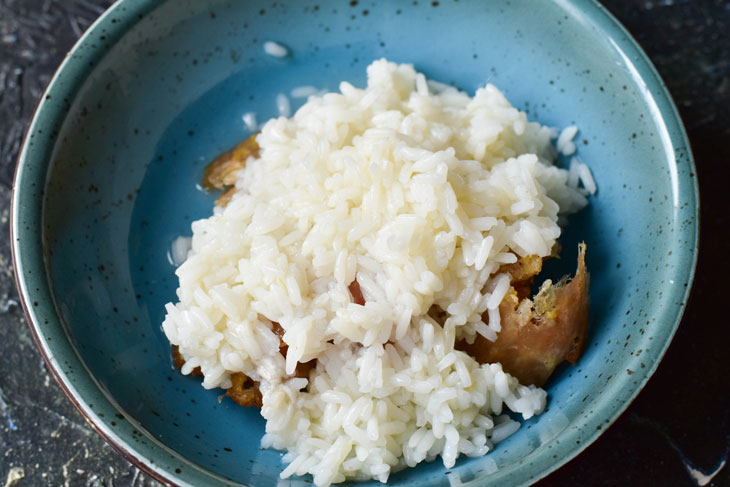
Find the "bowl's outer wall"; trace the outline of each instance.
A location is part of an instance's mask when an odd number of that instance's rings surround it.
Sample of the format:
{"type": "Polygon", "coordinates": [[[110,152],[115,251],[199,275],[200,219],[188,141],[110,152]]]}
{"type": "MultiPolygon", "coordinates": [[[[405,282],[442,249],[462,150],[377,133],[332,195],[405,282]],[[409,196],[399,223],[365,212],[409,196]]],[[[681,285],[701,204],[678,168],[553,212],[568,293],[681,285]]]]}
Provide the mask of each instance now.
{"type": "Polygon", "coordinates": [[[181,484],[227,485],[230,481],[262,486],[277,485],[281,454],[257,448],[264,424],[257,412],[218,398],[222,391],[203,391],[197,378],[183,377],[172,368],[169,345],[160,329],[165,303],[175,299],[176,278],[167,253],[175,237],[191,235],[190,222],[210,214],[215,197],[196,188],[206,162],[249,135],[241,116],[252,110],[261,122],[276,114],[275,95],[305,84],[336,91],[341,79],[363,86],[366,66],[377,57],[412,63],[429,77],[472,92],[487,81],[494,84],[533,120],[557,127],[578,124],[579,157],[590,165],[600,190],[586,210],[572,218],[563,239],[564,259],[546,270],[556,276],[573,267],[577,241],[586,240],[591,274],[592,322],[586,354],[575,367],[561,367],[548,384],[549,409],[483,459],[462,459],[447,477],[438,461],[391,476],[398,485],[448,485],[458,477],[463,483],[510,485],[529,483],[575,455],[615,418],[646,381],[673,335],[689,286],[696,252],[697,198],[692,161],[680,122],[663,86],[641,52],[600,8],[589,2],[446,2],[369,4],[276,2],[127,1],[115,5],[89,32],[53,82],[33,124],[22,155],[14,203],[14,225],[19,276],[44,353],[100,431],[144,464],[181,484]],[[292,55],[281,60],[264,55],[261,45],[270,39],[289,46],[292,55]],[[45,181],[45,204],[39,207],[45,181]]]}

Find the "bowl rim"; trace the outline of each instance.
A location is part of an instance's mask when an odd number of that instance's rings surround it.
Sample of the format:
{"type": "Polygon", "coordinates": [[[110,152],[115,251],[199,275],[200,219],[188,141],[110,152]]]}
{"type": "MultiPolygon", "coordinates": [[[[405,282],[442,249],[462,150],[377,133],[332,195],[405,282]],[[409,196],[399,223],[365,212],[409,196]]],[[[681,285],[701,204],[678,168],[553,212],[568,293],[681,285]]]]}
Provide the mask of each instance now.
{"type": "MultiPolygon", "coordinates": [[[[55,72],[39,100],[24,134],[14,174],[9,218],[11,249],[15,280],[25,317],[35,343],[48,369],[68,399],[93,430],[98,434],[122,457],[164,485],[178,487],[200,485],[189,481],[197,479],[215,480],[222,485],[243,485],[225,478],[186,459],[147,433],[143,427],[127,416],[129,427],[143,432],[151,441],[151,448],[157,456],[162,455],[167,463],[148,458],[126,438],[114,431],[89,402],[89,394],[96,394],[95,401],[107,401],[102,406],[110,411],[125,412],[97,381],[81,359],[57,313],[40,238],[43,211],[44,189],[34,194],[29,185],[39,182],[45,188],[50,156],[49,149],[56,143],[56,136],[51,133],[45,149],[32,150],[32,137],[39,127],[63,121],[68,113],[69,104],[49,109],[50,92],[60,91],[73,98],[94,67],[96,61],[104,56],[107,47],[112,46],[148,13],[167,0],[117,0],[96,19],[75,43],[55,72]],[[64,338],[65,334],[68,350],[76,355],[82,374],[63,371],[55,356],[53,338],[64,338]],[[108,42],[87,50],[87,42],[103,26],[108,42]],[[40,317],[39,298],[55,318],[55,323],[40,317]],[[176,460],[193,469],[182,475],[170,466],[176,460]],[[39,228],[35,229],[21,223],[24,213],[30,213],[39,228]],[[25,270],[27,258],[40,273],[32,276],[25,270]],[[26,175],[29,166],[38,174],[35,180],[26,175]],[[34,299],[33,284],[42,297],[34,299]],[[63,86],[67,78],[71,78],[70,86],[63,86]]],[[[631,386],[631,392],[621,404],[599,408],[601,412],[608,410],[609,414],[592,413],[591,418],[599,417],[603,428],[589,428],[588,433],[577,431],[570,439],[580,438],[579,445],[572,441],[559,444],[553,453],[565,453],[549,461],[544,457],[522,467],[531,471],[520,479],[519,485],[526,485],[545,477],[570,461],[596,440],[626,409],[641,391],[658,367],[672,340],[680,323],[692,289],[699,253],[699,189],[697,177],[685,177],[682,181],[685,200],[692,204],[693,217],[686,231],[691,233],[691,259],[678,265],[675,274],[686,279],[688,284],[683,291],[671,293],[676,298],[676,308],[668,312],[673,318],[670,331],[656,353],[655,360],[642,371],[638,384],[631,386]]],[[[687,134],[674,101],[652,62],[627,29],[604,7],[596,0],[550,0],[564,10],[578,12],[600,28],[602,33],[612,39],[616,49],[634,69],[632,73],[634,80],[642,83],[655,105],[655,118],[666,124],[672,150],[683,149],[691,174],[697,172],[687,134]]]]}

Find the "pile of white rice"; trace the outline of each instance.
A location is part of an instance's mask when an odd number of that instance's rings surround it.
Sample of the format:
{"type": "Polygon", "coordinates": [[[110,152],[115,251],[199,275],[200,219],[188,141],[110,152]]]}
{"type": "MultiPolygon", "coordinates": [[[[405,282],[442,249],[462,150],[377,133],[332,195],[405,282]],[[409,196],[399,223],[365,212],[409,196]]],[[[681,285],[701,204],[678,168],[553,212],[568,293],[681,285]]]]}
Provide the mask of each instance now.
{"type": "Polygon", "coordinates": [[[572,173],[553,166],[555,130],[530,122],[492,84],[478,90],[473,98],[451,87],[428,81],[411,67],[379,60],[367,67],[368,87],[360,90],[342,81],[339,92],[311,97],[292,117],[269,120],[257,137],[262,155],[238,174],[236,194],[225,208],[216,207],[212,217],[193,223],[192,248],[179,270],[178,304],[168,304],[163,329],[185,358],[184,374],[201,367],[206,388],[229,388],[231,373],[242,372],[260,383],[266,429],[261,446],[285,450],[283,476],[312,474],[316,485],[324,486],[350,478],[373,478],[385,482],[391,472],[440,456],[446,468],[454,465],[458,455],[481,456],[520,426],[501,413],[507,408],[528,418],[543,411],[547,393],[533,386],[521,385],[497,364],[480,364],[453,346],[458,339],[472,340],[478,333],[493,341],[501,329],[498,306],[510,284],[510,276],[499,272],[500,266],[527,255],[548,256],[560,233],[559,216],[583,208],[592,181],[586,167],[576,159],[572,173]],[[292,376],[298,362],[318,361],[308,380],[292,376]],[[280,323],[289,351],[284,359],[271,323],[280,323]],[[354,303],[348,287],[356,278],[366,301],[364,306],[354,303]],[[426,313],[436,304],[446,313],[441,323],[426,313]]]}

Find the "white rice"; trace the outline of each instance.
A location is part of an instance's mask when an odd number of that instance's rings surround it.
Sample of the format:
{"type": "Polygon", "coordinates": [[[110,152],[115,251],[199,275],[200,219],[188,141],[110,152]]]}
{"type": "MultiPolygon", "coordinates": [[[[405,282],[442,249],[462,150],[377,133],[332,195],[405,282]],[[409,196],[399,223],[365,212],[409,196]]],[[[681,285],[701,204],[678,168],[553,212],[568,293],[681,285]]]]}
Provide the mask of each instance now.
{"type": "Polygon", "coordinates": [[[592,195],[596,193],[597,187],[592,175],[588,166],[578,160],[578,172],[581,183],[587,192],[592,195]]]}
{"type": "MultiPolygon", "coordinates": [[[[411,67],[379,60],[368,66],[368,88],[360,90],[343,81],[340,92],[311,97],[292,117],[285,116],[266,122],[257,138],[262,154],[238,174],[237,191],[225,209],[217,207],[211,217],[193,223],[192,251],[177,271],[179,302],[167,304],[163,330],[185,359],[184,374],[201,367],[204,388],[231,387],[231,373],[242,372],[260,383],[266,429],[261,446],[285,450],[283,476],[312,474],[315,485],[324,486],[350,478],[373,478],[385,482],[391,472],[439,457],[451,468],[459,455],[480,456],[519,428],[519,423],[499,417],[507,408],[527,418],[543,411],[547,394],[537,387],[521,385],[498,364],[481,364],[454,347],[455,339],[473,340],[477,332],[494,341],[500,329],[498,306],[509,287],[509,275],[497,272],[501,265],[528,255],[548,256],[560,232],[558,216],[586,205],[583,189],[569,183],[569,173],[552,165],[554,130],[529,121],[492,84],[478,90],[473,98],[447,85],[429,83],[411,67]],[[317,366],[307,379],[292,377],[296,364],[317,358],[317,366]],[[347,287],[357,278],[366,304],[355,304],[347,287]],[[286,358],[279,353],[279,339],[272,330],[274,320],[285,330],[286,358]],[[435,304],[445,311],[445,322],[437,322],[426,313],[435,304]]],[[[577,177],[589,191],[592,183],[582,172],[577,177]]]]}
{"type": "Polygon", "coordinates": [[[556,143],[558,151],[564,155],[569,156],[576,152],[576,146],[573,140],[578,131],[577,127],[573,125],[567,127],[562,130],[558,138],[556,143]]]}
{"type": "Polygon", "coordinates": [[[190,237],[179,236],[172,241],[168,255],[168,260],[173,266],[178,267],[186,260],[188,253],[192,245],[192,238],[190,237]]]}
{"type": "Polygon", "coordinates": [[[295,99],[300,98],[307,98],[317,94],[321,91],[319,89],[313,86],[307,85],[299,86],[292,89],[290,93],[290,96],[295,99]]]}
{"type": "Polygon", "coordinates": [[[291,105],[288,97],[284,94],[279,93],[276,98],[277,109],[280,117],[289,117],[291,113],[291,105]]]}
{"type": "Polygon", "coordinates": [[[243,114],[242,119],[243,122],[249,132],[254,133],[258,130],[258,125],[256,116],[255,112],[247,112],[243,114]]]}
{"type": "Polygon", "coordinates": [[[588,166],[581,161],[578,157],[573,157],[570,164],[567,184],[572,188],[578,188],[582,195],[592,195],[596,193],[597,187],[590,170],[588,166]],[[583,187],[579,188],[579,182],[583,187]]]}
{"type": "Polygon", "coordinates": [[[263,45],[264,52],[268,55],[275,57],[286,57],[289,53],[289,49],[285,46],[279,43],[272,41],[266,41],[263,45]]]}

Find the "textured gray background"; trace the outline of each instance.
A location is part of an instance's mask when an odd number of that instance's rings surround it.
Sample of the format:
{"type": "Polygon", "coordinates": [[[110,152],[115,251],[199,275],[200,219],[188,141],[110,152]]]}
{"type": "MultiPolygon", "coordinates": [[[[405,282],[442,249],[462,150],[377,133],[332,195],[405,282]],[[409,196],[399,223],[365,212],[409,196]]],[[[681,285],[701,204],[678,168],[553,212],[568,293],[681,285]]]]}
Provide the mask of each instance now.
{"type": "MultiPolygon", "coordinates": [[[[730,486],[730,466],[725,466],[730,448],[730,328],[724,303],[728,300],[730,266],[728,236],[730,137],[730,1],[706,0],[605,0],[604,5],[629,29],[654,62],[674,97],[690,135],[696,159],[701,190],[701,254],[692,298],[676,337],[658,371],[634,403],[600,439],[569,464],[539,483],[543,486],[695,486],[700,485],[730,486]]],[[[94,0],[0,0],[0,433],[0,486],[135,487],[160,485],[121,458],[86,425],[50,377],[34,345],[20,309],[12,275],[7,219],[13,172],[23,132],[40,95],[58,64],[77,38],[111,2],[94,0]]]]}

